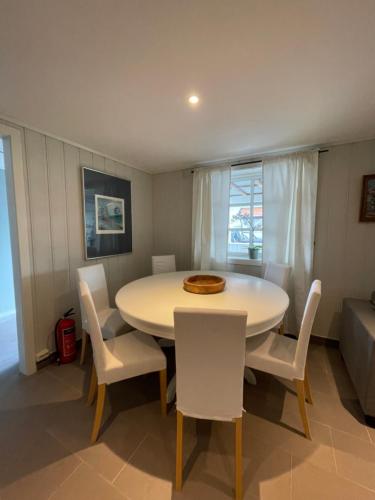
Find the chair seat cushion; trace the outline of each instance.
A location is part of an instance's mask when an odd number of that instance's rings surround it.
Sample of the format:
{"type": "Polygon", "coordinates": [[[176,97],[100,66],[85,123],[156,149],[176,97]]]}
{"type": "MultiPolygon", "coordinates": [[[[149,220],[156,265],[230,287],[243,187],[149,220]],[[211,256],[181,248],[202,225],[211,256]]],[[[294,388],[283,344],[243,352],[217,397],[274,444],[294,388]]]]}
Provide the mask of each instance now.
{"type": "Polygon", "coordinates": [[[118,309],[114,308],[108,308],[101,310],[98,314],[99,323],[101,328],[103,339],[110,339],[127,332],[132,328],[127,324],[122,318],[118,309]]]}
{"type": "Polygon", "coordinates": [[[166,368],[166,358],[159,346],[152,336],[136,330],[135,330],[124,335],[110,339],[105,342],[104,360],[104,366],[102,371],[97,365],[98,377],[99,383],[105,383],[109,384],[147,373],[162,370],[166,368]]]}
{"type": "Polygon", "coordinates": [[[299,378],[294,363],[297,345],[297,341],[288,337],[282,336],[271,331],[247,339],[246,346],[245,365],[249,367],[291,380],[295,378],[299,378]]]}

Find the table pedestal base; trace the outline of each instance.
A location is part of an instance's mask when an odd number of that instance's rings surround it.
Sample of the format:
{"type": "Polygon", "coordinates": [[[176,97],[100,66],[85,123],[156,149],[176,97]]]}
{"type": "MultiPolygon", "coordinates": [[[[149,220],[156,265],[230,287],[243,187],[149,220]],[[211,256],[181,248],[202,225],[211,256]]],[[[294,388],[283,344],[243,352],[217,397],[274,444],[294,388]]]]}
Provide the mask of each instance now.
{"type": "Polygon", "coordinates": [[[167,389],[167,402],[168,404],[172,403],[175,398],[176,394],[176,375],[174,374],[169,383],[167,389]]]}
{"type": "Polygon", "coordinates": [[[256,382],[256,377],[254,373],[250,368],[246,367],[245,366],[244,377],[246,382],[252,385],[256,385],[257,381],[256,382]]]}

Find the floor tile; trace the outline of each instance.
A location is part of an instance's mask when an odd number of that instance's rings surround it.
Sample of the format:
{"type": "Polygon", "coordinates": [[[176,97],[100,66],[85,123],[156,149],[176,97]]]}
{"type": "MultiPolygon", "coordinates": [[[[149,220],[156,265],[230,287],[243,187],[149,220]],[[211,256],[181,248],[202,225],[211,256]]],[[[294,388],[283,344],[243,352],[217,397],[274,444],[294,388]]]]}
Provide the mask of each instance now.
{"type": "Polygon", "coordinates": [[[362,439],[369,440],[369,436],[366,430],[363,413],[360,408],[359,403],[356,399],[349,398],[341,400],[341,399],[315,391],[314,396],[314,404],[309,407],[309,416],[312,419],[341,431],[346,432],[362,439]]]}
{"type": "Polygon", "coordinates": [[[368,498],[370,500],[372,493],[365,489],[332,473],[324,471],[308,463],[302,463],[295,465],[293,460],[292,477],[292,500],[316,500],[320,499],[329,500],[359,500],[368,498]]]}
{"type": "Polygon", "coordinates": [[[10,500],[35,499],[40,500],[49,498],[51,494],[76,468],[79,465],[80,461],[76,456],[72,455],[50,436],[46,433],[40,435],[32,447],[20,448],[19,455],[10,459],[5,470],[4,485],[1,491],[1,500],[10,500]]]}
{"type": "Polygon", "coordinates": [[[339,475],[359,484],[367,488],[375,491],[375,446],[371,443],[362,440],[336,430],[332,430],[337,467],[337,471],[339,475]]]}
{"type": "Polygon", "coordinates": [[[168,448],[169,443],[154,436],[148,435],[140,445],[134,456],[126,466],[117,478],[114,483],[119,490],[133,500],[146,500],[151,499],[159,500],[170,499],[172,494],[172,484],[174,471],[173,464],[173,460],[168,448]]]}
{"type": "Polygon", "coordinates": [[[88,387],[91,363],[80,366],[78,360],[73,363],[58,365],[56,362],[46,367],[46,371],[50,374],[69,386],[79,391],[80,395],[83,395],[88,387]]]}
{"type": "Polygon", "coordinates": [[[76,470],[60,487],[50,498],[54,500],[124,500],[125,496],[119,492],[108,482],[102,478],[88,466],[82,463],[76,470]]]}
{"type": "MultiPolygon", "coordinates": [[[[90,364],[88,360],[82,367],[76,363],[62,366],[50,365],[29,378],[20,375],[14,366],[0,373],[0,498],[30,499],[59,498],[79,500],[84,499],[185,499],[226,500],[234,498],[234,426],[230,423],[184,420],[184,484],[182,492],[174,492],[176,412],[172,406],[167,417],[161,417],[158,378],[151,374],[112,385],[108,388],[102,427],[97,444],[89,444],[95,406],[87,407],[85,402],[90,364]]],[[[314,404],[307,405],[313,440],[307,440],[303,435],[294,386],[289,382],[257,371],[257,386],[244,385],[244,444],[243,455],[244,500],[336,499],[375,500],[374,473],[375,430],[367,427],[344,364],[337,350],[313,345],[309,352],[309,368],[314,404]]]]}
{"type": "Polygon", "coordinates": [[[253,436],[261,437],[261,439],[272,443],[302,461],[307,461],[317,466],[329,471],[335,471],[335,465],[330,428],[314,421],[310,421],[310,428],[312,436],[311,441],[304,436],[300,416],[296,414],[284,414],[281,419],[277,422],[249,414],[245,417],[247,421],[246,429],[250,437],[249,439],[250,443],[253,436]]]}

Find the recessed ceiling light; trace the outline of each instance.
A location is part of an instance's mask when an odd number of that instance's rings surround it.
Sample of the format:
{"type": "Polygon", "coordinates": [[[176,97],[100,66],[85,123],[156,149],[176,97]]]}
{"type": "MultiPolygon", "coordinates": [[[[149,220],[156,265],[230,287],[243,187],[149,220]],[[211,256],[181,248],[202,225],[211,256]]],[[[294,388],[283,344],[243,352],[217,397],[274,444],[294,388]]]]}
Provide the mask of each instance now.
{"type": "Polygon", "coordinates": [[[191,95],[188,99],[188,101],[189,103],[194,105],[198,103],[199,101],[199,97],[195,95],[191,95]]]}

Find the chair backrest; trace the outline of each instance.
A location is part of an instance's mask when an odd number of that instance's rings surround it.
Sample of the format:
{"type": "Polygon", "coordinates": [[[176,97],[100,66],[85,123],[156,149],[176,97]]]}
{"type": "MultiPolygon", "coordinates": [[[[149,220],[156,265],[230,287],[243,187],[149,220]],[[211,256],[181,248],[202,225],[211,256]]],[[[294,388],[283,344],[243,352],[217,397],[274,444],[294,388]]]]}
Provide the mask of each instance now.
{"type": "MultiPolygon", "coordinates": [[[[109,308],[109,300],[108,291],[105,273],[103,264],[97,264],[95,265],[82,267],[77,269],[78,282],[83,281],[87,283],[95,305],[96,311],[100,311],[109,308]]],[[[81,315],[82,321],[82,328],[87,329],[87,316],[81,300],[80,298],[81,315]]]]}
{"type": "Polygon", "coordinates": [[[321,280],[315,280],[312,284],[310,289],[305,308],[300,329],[296,351],[295,361],[295,365],[297,372],[297,376],[302,379],[304,378],[304,374],[308,349],[309,342],[314,321],[321,297],[321,280]]]}
{"type": "Polygon", "coordinates": [[[103,375],[105,370],[105,353],[106,347],[104,343],[100,326],[92,295],[87,282],[80,280],[79,283],[79,295],[86,313],[91,342],[93,350],[94,361],[98,379],[98,384],[103,383],[104,379],[103,375]]]}
{"type": "Polygon", "coordinates": [[[267,262],[265,271],[264,275],[264,279],[273,283],[279,286],[285,291],[287,291],[290,274],[291,270],[291,266],[286,265],[272,262],[267,262]]]}
{"type": "Polygon", "coordinates": [[[243,311],[183,308],[178,307],[174,311],[175,344],[176,356],[176,387],[177,409],[185,415],[198,418],[217,420],[230,420],[242,416],[243,402],[243,384],[244,372],[247,313],[243,311]]]}
{"type": "Polygon", "coordinates": [[[154,275],[156,274],[172,272],[176,271],[175,255],[165,255],[161,256],[152,256],[152,274],[154,275]]]}

